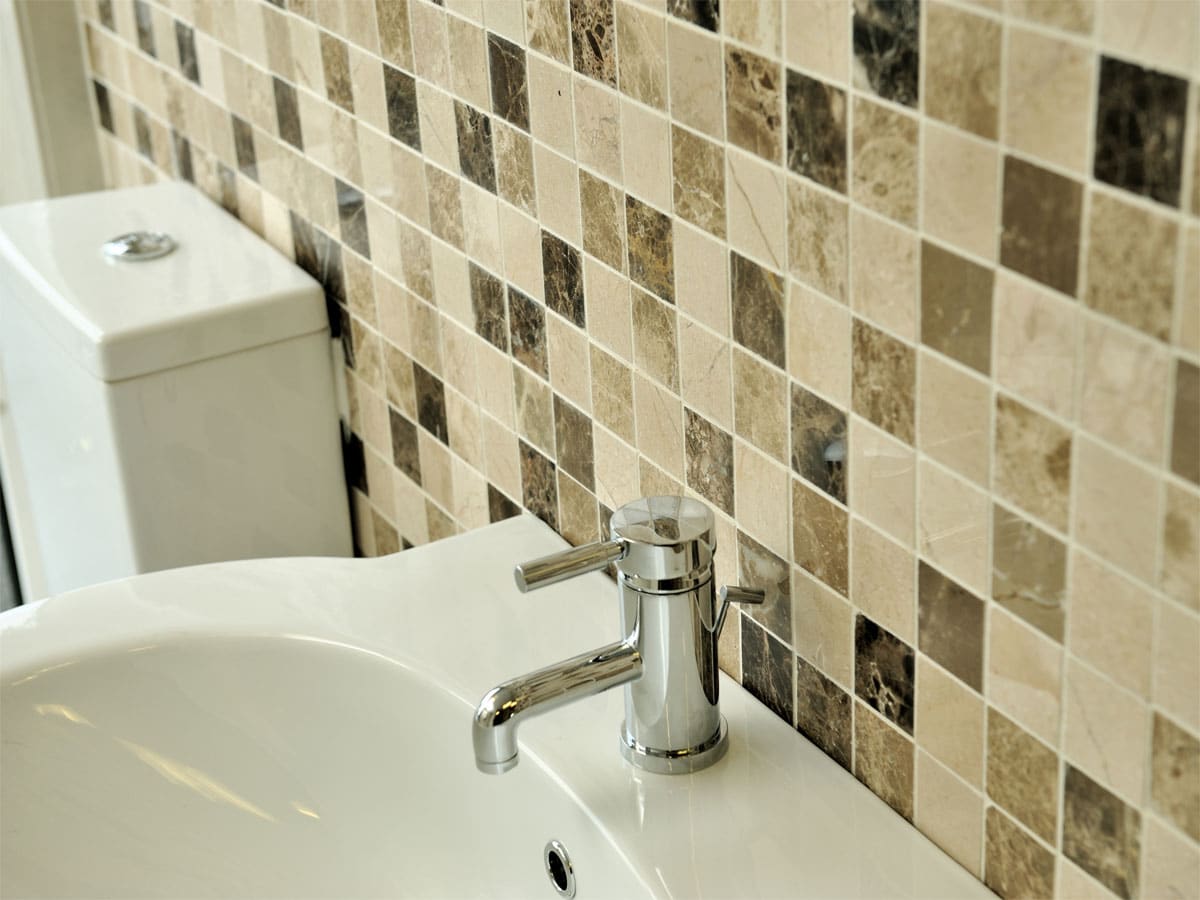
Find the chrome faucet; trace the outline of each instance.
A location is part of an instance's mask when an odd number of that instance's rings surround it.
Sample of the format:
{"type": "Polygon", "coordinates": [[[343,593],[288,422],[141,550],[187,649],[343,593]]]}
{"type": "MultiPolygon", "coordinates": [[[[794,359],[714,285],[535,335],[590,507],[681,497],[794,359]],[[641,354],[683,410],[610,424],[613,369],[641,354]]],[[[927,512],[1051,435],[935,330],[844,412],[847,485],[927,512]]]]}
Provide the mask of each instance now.
{"type": "Polygon", "coordinates": [[[698,771],[720,760],[727,748],[727,727],[719,712],[717,642],[730,603],[763,603],[764,591],[737,587],[713,588],[712,565],[716,547],[712,511],[700,501],[678,496],[643,498],[618,509],[611,518],[611,539],[575,548],[516,566],[514,574],[519,591],[526,592],[616,563],[624,639],[509,681],[490,690],[482,699],[474,715],[473,738],[477,768],[493,775],[512,769],[518,762],[517,729],[523,720],[623,684],[625,688],[625,717],[620,736],[621,753],[632,764],[648,771],[671,774],[698,771]]]}

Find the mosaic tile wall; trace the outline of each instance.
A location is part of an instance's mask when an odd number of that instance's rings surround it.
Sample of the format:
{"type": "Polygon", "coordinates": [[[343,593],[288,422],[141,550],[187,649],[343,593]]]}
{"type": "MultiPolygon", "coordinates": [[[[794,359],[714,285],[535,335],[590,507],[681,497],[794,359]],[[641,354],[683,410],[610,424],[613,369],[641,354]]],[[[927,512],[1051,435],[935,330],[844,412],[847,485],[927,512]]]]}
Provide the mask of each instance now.
{"type": "Polygon", "coordinates": [[[359,548],[386,554],[530,509],[575,543],[598,538],[610,509],[642,494],[688,492],[718,509],[722,575],[768,586],[771,599],[725,629],[721,665],[1003,897],[1194,897],[1200,863],[1200,2],[766,0],[353,0],[80,0],[83,30],[107,172],[114,186],[176,176],[193,181],[322,281],[347,355],[353,434],[346,448],[359,548]]]}

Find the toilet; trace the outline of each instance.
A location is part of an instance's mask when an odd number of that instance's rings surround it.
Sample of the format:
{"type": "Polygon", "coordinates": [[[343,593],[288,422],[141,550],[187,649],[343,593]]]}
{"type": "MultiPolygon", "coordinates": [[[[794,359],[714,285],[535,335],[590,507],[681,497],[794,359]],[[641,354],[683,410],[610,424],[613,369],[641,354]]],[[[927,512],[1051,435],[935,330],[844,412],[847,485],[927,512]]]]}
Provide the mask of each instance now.
{"type": "Polygon", "coordinates": [[[0,208],[0,475],[22,595],[26,602],[94,583],[151,571],[221,560],[298,555],[349,556],[352,544],[342,456],[335,371],[322,289],[313,279],[189,184],[162,183],[133,189],[79,195],[0,208]],[[113,238],[139,231],[151,236],[106,247],[113,238]]]}

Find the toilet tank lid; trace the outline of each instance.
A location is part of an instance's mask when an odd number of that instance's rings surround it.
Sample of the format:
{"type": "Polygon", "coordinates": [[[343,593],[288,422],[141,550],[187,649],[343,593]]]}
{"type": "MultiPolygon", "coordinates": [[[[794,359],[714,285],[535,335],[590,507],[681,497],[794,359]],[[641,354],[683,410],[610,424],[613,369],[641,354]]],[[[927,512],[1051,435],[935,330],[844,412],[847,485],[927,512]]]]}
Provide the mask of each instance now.
{"type": "Polygon", "coordinates": [[[194,187],[184,182],[163,182],[149,186],[56,198],[0,208],[0,271],[0,290],[11,295],[87,369],[104,381],[117,381],[329,328],[322,289],[316,281],[194,187]],[[178,245],[170,254],[145,262],[117,262],[104,256],[101,245],[120,234],[142,230],[167,232],[178,245]]]}

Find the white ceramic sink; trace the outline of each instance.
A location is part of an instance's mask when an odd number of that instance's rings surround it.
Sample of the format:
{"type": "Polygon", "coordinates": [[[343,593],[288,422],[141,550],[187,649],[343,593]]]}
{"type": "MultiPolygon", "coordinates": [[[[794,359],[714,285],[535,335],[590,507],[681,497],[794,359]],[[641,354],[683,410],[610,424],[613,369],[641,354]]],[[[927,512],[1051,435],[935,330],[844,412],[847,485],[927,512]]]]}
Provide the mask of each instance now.
{"type": "Polygon", "coordinates": [[[692,776],[656,776],[628,767],[616,748],[623,696],[616,690],[530,721],[521,729],[522,765],[499,777],[476,772],[470,740],[471,710],[485,690],[502,680],[617,638],[614,587],[598,573],[527,596],[517,593],[510,576],[513,563],[560,549],[565,543],[535,519],[522,518],[380,560],[254,560],[153,574],[77,591],[0,615],[0,892],[3,896],[242,897],[556,897],[543,867],[542,848],[552,838],[567,846],[581,897],[985,897],[989,892],[855,780],[727,679],[721,683],[723,712],[730,720],[731,748],[723,762],[692,776]]]}

